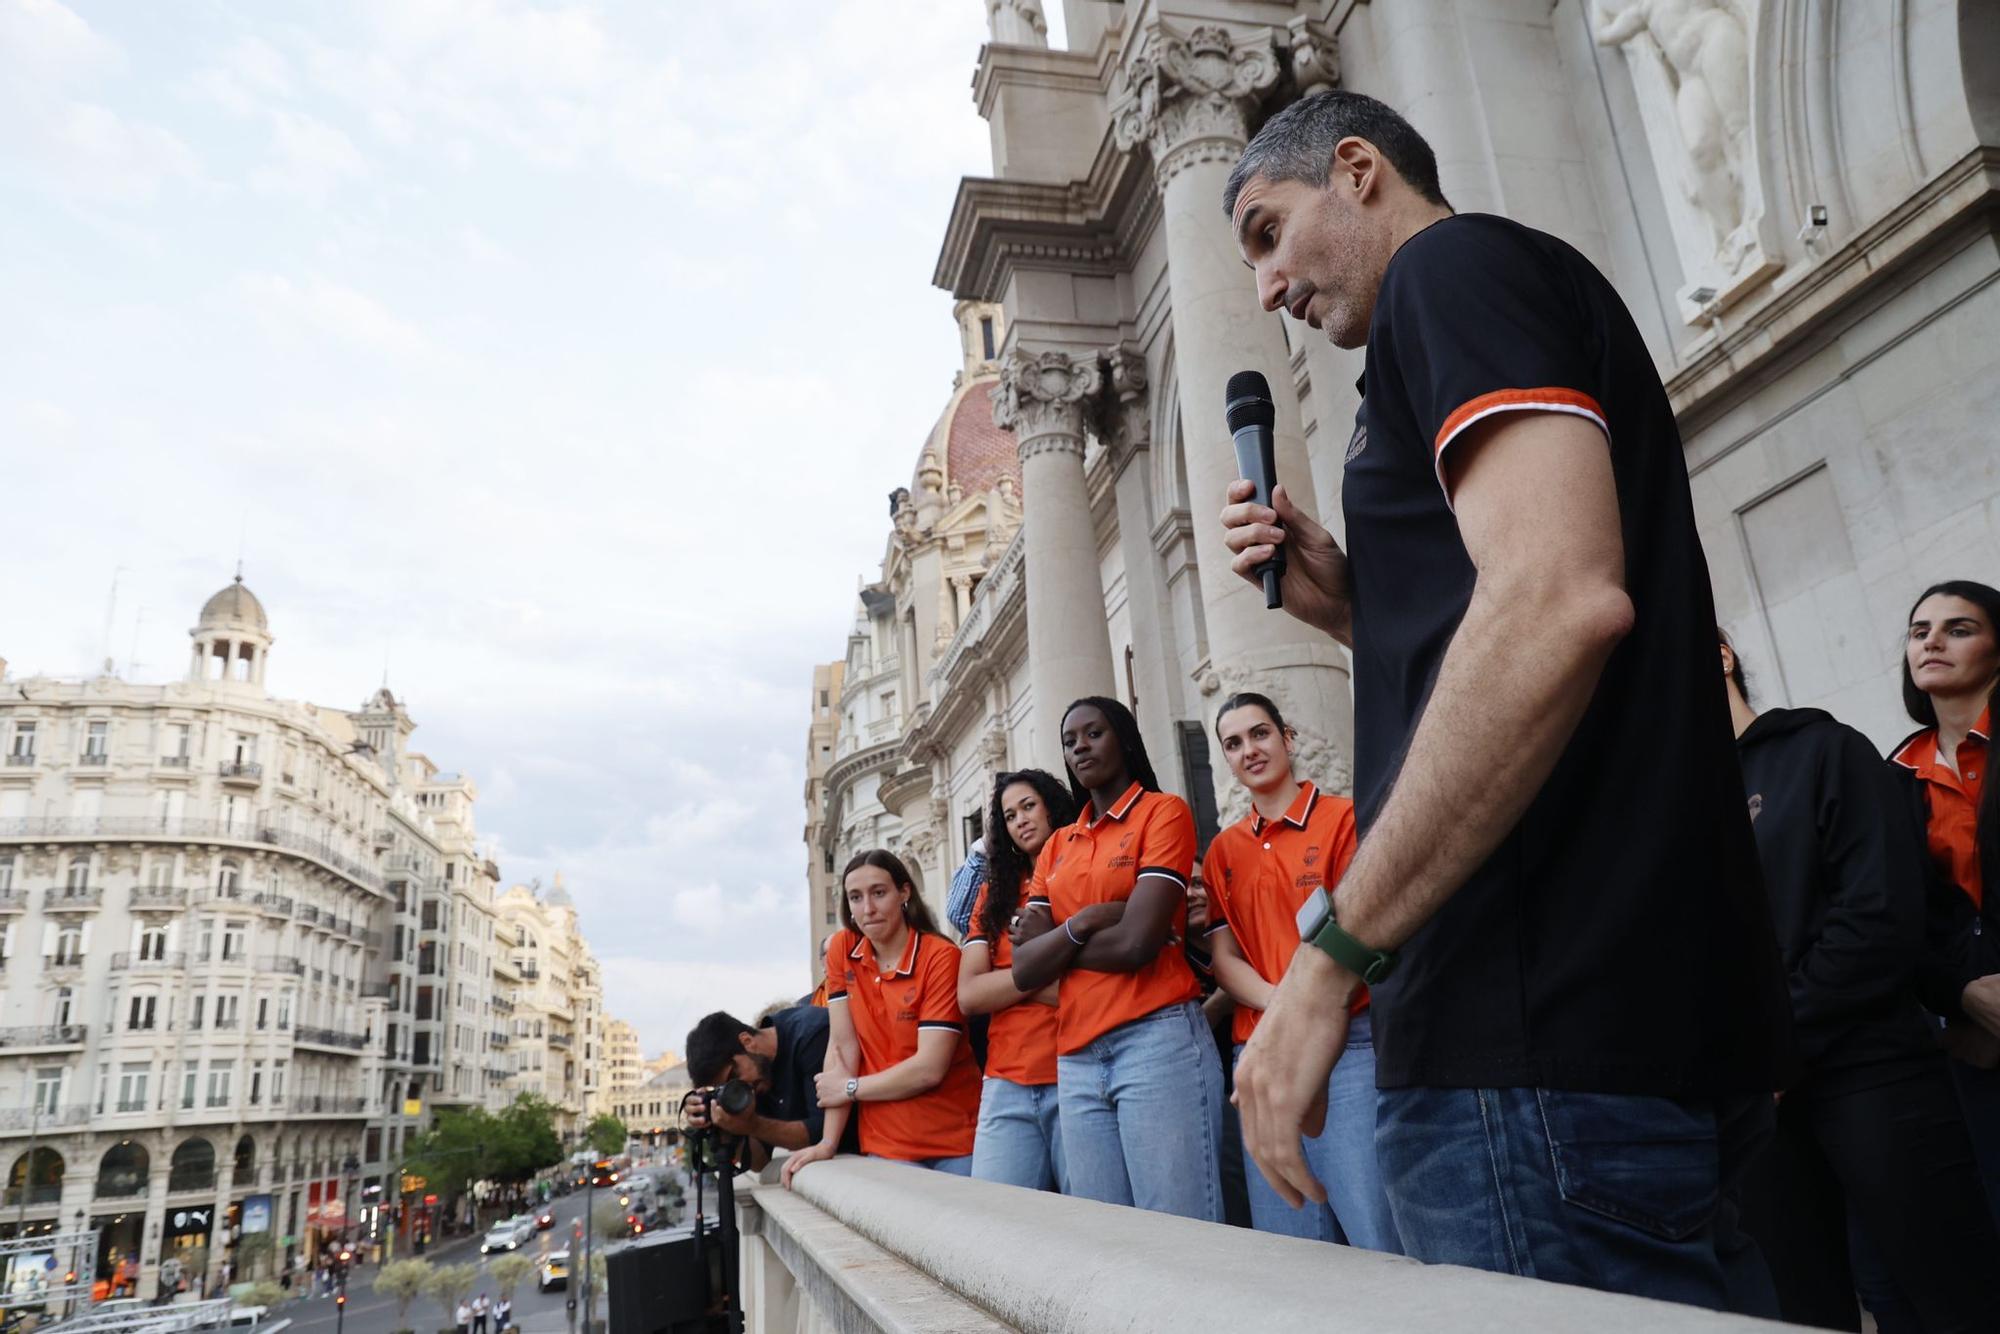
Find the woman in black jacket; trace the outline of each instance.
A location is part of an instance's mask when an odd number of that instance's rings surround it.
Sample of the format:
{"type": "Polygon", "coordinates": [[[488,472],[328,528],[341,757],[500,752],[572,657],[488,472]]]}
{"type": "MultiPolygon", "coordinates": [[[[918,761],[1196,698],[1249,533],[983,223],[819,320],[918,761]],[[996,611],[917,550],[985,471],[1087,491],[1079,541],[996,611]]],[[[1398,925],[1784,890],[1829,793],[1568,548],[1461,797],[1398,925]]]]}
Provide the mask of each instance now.
{"type": "Polygon", "coordinates": [[[1853,1330],[1861,1328],[1848,1256],[1848,1232],[1888,1277],[1864,1294],[1882,1332],[1992,1330],[2000,1320],[2000,1245],[1979,1188],[1971,1147],[1947,1068],[1913,988],[1924,928],[1922,844],[1896,777],[1861,734],[1815,709],[1752,711],[1742,667],[1725,636],[1720,653],[1766,890],[1788,978],[1803,1073],[1780,1097],[1776,1140],[1765,1164],[1765,1191],[1751,1193],[1748,1223],[1770,1263],[1786,1321],[1853,1330]]]}

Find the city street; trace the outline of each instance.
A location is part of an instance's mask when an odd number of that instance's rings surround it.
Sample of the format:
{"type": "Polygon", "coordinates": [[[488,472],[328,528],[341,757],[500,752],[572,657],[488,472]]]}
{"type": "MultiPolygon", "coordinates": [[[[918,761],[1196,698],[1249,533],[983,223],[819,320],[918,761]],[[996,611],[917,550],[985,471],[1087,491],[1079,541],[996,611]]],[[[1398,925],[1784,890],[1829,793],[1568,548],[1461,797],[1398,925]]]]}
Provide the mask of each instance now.
{"type": "MultiPolygon", "coordinates": [[[[391,1334],[398,1327],[395,1303],[373,1291],[375,1265],[356,1271],[349,1283],[349,1300],[343,1334],[391,1334]]],[[[565,1307],[566,1298],[576,1292],[574,1270],[571,1289],[541,1293],[533,1275],[516,1289],[514,1321],[525,1334],[560,1334],[570,1328],[565,1307]]],[[[545,1253],[571,1244],[572,1224],[583,1216],[586,1194],[579,1191],[552,1201],[556,1222],[553,1230],[539,1234],[520,1253],[539,1260],[545,1253]]],[[[330,1297],[293,1301],[279,1313],[292,1319],[290,1330],[305,1334],[330,1334],[336,1327],[336,1310],[330,1297]]],[[[443,1263],[477,1262],[482,1273],[472,1292],[485,1290],[491,1300],[495,1294],[486,1275],[486,1258],[478,1255],[478,1237],[468,1237],[429,1250],[424,1257],[443,1263]]],[[[425,1334],[451,1327],[434,1298],[419,1297],[410,1307],[407,1327],[425,1334]]],[[[600,1320],[608,1309],[600,1298],[598,1310],[600,1320]]],[[[580,1307],[576,1315],[580,1327],[582,1315],[580,1307]]],[[[605,1198],[606,1192],[598,1191],[597,1199],[605,1198]]]]}

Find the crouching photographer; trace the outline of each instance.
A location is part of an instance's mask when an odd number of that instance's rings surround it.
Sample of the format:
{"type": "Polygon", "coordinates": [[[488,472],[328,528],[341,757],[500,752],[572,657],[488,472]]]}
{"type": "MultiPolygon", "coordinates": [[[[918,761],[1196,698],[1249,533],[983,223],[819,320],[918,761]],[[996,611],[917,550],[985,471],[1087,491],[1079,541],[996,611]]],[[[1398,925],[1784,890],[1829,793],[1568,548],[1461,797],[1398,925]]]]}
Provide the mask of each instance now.
{"type": "MultiPolygon", "coordinates": [[[[824,1066],[829,1036],[828,1012],[822,1007],[803,1005],[775,1012],[755,1028],[722,1011],[701,1019],[687,1036],[686,1065],[700,1095],[688,1098],[683,1116],[689,1132],[712,1128],[744,1141],[749,1147],[748,1167],[761,1169],[775,1147],[796,1150],[819,1141],[825,1115],[819,1106],[813,1082],[824,1066]]],[[[858,1118],[850,1118],[839,1151],[858,1153],[858,1118]]]]}

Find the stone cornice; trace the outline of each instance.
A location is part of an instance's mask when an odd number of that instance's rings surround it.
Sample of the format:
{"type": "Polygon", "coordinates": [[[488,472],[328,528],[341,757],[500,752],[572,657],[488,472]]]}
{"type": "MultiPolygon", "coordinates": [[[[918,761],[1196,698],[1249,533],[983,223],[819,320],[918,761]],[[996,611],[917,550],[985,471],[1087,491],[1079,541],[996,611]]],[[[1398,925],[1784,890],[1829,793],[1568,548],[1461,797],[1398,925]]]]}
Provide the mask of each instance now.
{"type": "Polygon", "coordinates": [[[1875,298],[1885,283],[1904,282],[1910,269],[1952,236],[1968,229],[1993,229],[2000,214],[2000,148],[1980,146],[1950,165],[1884,216],[1792,282],[1781,276],[1760,303],[1747,302],[1729,312],[1719,336],[1665,383],[1684,435],[1691,435],[1752,383],[1753,372],[1800,347],[1859,303],[1875,298]]]}
{"type": "Polygon", "coordinates": [[[1107,133],[1085,179],[1062,184],[970,177],[962,178],[933,276],[933,283],[961,299],[1000,301],[1014,267],[1115,276],[1132,267],[1159,217],[1159,201],[1144,163],[1117,148],[1107,133]]]}
{"type": "Polygon", "coordinates": [[[933,738],[951,738],[987,709],[984,691],[995,674],[1005,672],[1026,649],[1026,599],[1023,537],[1017,533],[979,586],[966,619],[928,676],[934,708],[926,726],[933,738]]]}
{"type": "Polygon", "coordinates": [[[893,739],[866,747],[839,758],[827,769],[822,781],[829,811],[856,779],[894,762],[900,743],[893,739]]]}
{"type": "Polygon", "coordinates": [[[999,90],[1006,86],[1026,86],[1085,96],[1103,96],[1109,91],[1116,52],[1108,43],[1102,51],[1092,53],[990,43],[981,48],[979,64],[973,79],[973,94],[981,118],[990,121],[995,111],[999,90]]]}

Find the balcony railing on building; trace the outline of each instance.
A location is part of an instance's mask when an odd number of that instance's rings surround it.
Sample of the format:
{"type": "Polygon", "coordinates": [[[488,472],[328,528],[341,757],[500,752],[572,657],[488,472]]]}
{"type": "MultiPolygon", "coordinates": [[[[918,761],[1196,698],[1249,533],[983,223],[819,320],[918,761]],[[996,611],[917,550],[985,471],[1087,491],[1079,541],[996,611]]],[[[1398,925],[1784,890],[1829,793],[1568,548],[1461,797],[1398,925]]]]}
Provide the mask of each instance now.
{"type": "Polygon", "coordinates": [[[261,892],[251,896],[251,902],[261,911],[269,915],[280,917],[290,917],[293,913],[295,905],[292,898],[266,892],[261,892]]]}
{"type": "Polygon", "coordinates": [[[32,767],[36,761],[36,754],[30,750],[26,752],[11,752],[6,755],[5,762],[8,767],[32,767]]]}
{"type": "Polygon", "coordinates": [[[295,1031],[295,1042],[319,1046],[334,1047],[357,1052],[364,1050],[367,1044],[366,1036],[328,1028],[301,1025],[295,1031]]]}
{"type": "Polygon", "coordinates": [[[357,1115],[366,1111],[367,1101],[365,1097],[344,1095],[304,1094],[293,1098],[291,1108],[294,1113],[310,1115],[323,1114],[348,1114],[357,1115]]]}
{"type": "Polygon", "coordinates": [[[176,755],[164,755],[159,757],[158,762],[159,766],[165,768],[176,768],[185,769],[190,767],[190,756],[183,754],[176,755]]]}
{"type": "Polygon", "coordinates": [[[382,875],[348,855],[330,841],[268,826],[257,826],[248,820],[176,819],[134,816],[130,817],[25,817],[0,819],[0,840],[81,839],[126,838],[142,841],[231,841],[276,847],[314,859],[359,884],[379,890],[385,887],[382,875]]]}
{"type": "Polygon", "coordinates": [[[60,1201],[63,1187],[61,1182],[30,1185],[25,1188],[9,1186],[0,1197],[0,1204],[9,1209],[18,1208],[24,1205],[31,1206],[55,1204],[60,1201]]]}
{"type": "Polygon", "coordinates": [[[256,786],[261,784],[263,773],[261,764],[254,762],[224,762],[219,765],[219,775],[225,784],[241,786],[256,786]]]}
{"type": "Polygon", "coordinates": [[[92,1116],[92,1106],[86,1102],[72,1105],[12,1107],[0,1110],[0,1133],[20,1133],[85,1124],[92,1116]]]}
{"type": "Polygon", "coordinates": [[[85,1042],[86,1026],[78,1024],[0,1027],[0,1048],[50,1047],[55,1046],[80,1046],[85,1042]]]}
{"type": "Polygon", "coordinates": [[[133,885],[130,892],[130,905],[134,910],[149,909],[171,909],[184,906],[188,900],[188,889],[184,886],[154,885],[133,885]]]}
{"type": "Polygon", "coordinates": [[[78,756],[78,765],[84,767],[103,767],[108,765],[109,753],[102,751],[91,751],[87,750],[78,756]]]}
{"type": "Polygon", "coordinates": [[[28,894],[23,888],[11,887],[0,890],[0,912],[17,912],[26,911],[28,894]]]}
{"type": "Polygon", "coordinates": [[[299,959],[286,955],[265,955],[258,958],[256,966],[259,972],[283,973],[303,977],[306,971],[306,965],[299,959]]]}
{"type": "Polygon", "coordinates": [[[570,1049],[574,1043],[571,1035],[556,1033],[550,1033],[547,1038],[548,1045],[562,1049],[570,1049]]]}
{"type": "Polygon", "coordinates": [[[111,955],[111,967],[113,971],[171,970],[185,968],[189,956],[185,950],[152,952],[121,952],[111,955]]]}
{"type": "Polygon", "coordinates": [[[72,912],[94,910],[102,906],[103,886],[79,885],[64,885],[47,888],[44,897],[44,910],[50,912],[72,912]]]}

